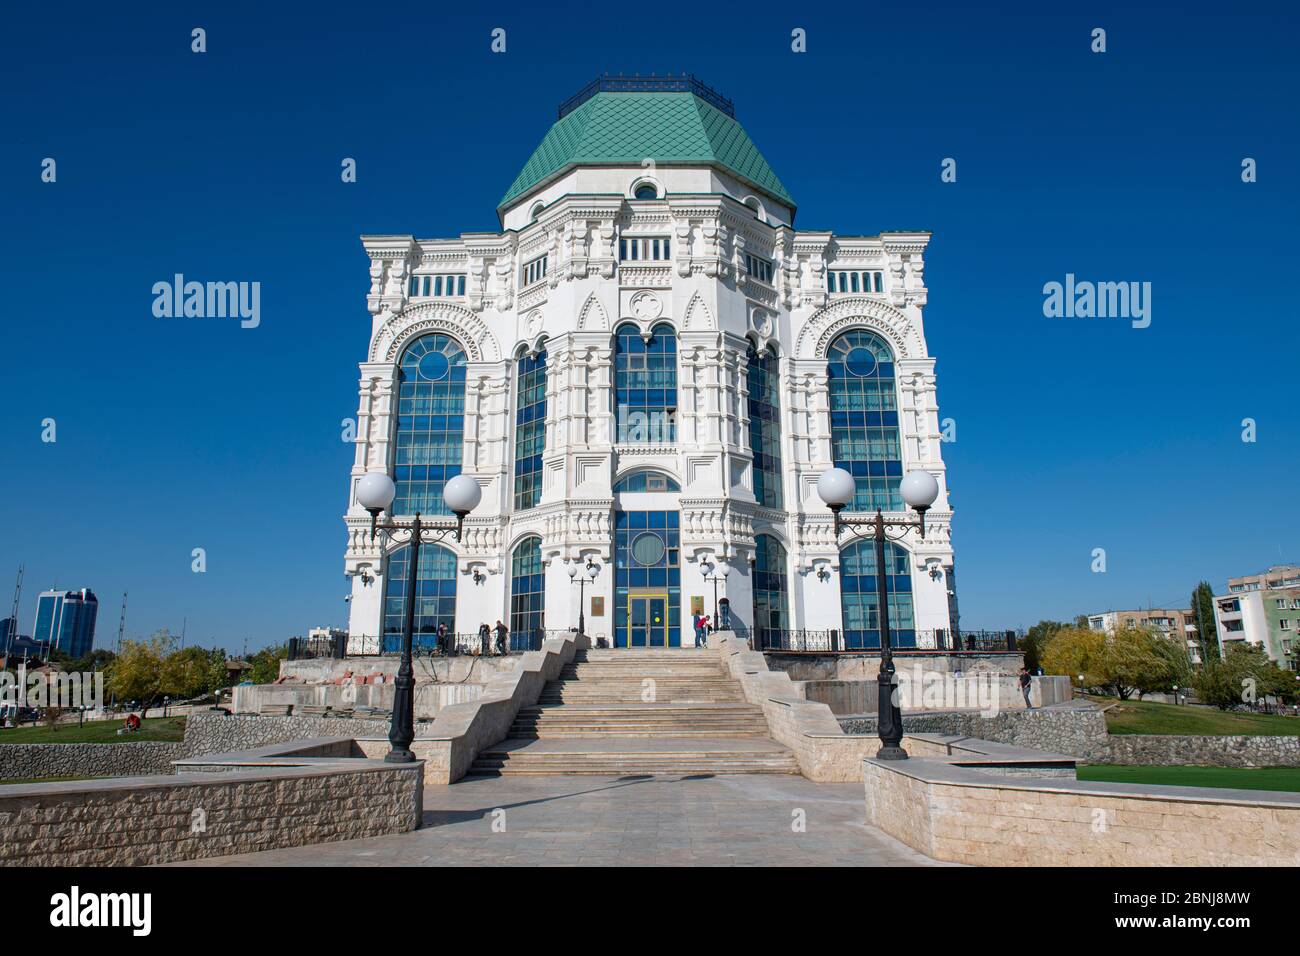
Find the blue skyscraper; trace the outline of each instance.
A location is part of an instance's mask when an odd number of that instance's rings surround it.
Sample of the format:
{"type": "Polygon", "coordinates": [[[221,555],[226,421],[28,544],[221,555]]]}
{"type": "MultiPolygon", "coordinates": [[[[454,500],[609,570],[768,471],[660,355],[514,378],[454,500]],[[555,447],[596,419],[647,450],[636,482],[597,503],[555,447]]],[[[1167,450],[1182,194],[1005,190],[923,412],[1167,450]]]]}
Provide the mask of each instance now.
{"type": "Polygon", "coordinates": [[[75,658],[88,654],[93,647],[98,605],[97,597],[88,588],[74,591],[46,591],[39,594],[36,620],[32,636],[36,641],[49,642],[54,648],[75,658]]]}

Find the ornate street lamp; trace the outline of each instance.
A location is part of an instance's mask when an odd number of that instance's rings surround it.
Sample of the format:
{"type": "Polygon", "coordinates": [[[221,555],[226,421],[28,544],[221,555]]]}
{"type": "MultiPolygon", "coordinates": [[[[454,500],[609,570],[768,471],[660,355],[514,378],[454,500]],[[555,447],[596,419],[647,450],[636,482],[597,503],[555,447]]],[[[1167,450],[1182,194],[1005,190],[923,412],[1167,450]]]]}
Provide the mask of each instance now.
{"type": "Polygon", "coordinates": [[[410,549],[402,638],[401,659],[395,683],[394,702],[389,737],[391,748],[385,758],[385,762],[402,763],[415,761],[410,745],[414,738],[414,681],[412,661],[412,648],[420,547],[421,543],[438,541],[449,536],[458,542],[461,538],[464,518],[481,502],[481,488],[474,479],[466,475],[457,475],[448,480],[443,491],[443,500],[456,517],[455,524],[432,524],[423,522],[418,511],[412,520],[390,519],[382,524],[378,523],[379,514],[389,508],[395,496],[395,485],[386,473],[368,473],[358,481],[357,502],[371,514],[371,541],[379,529],[385,531],[389,539],[398,543],[409,543],[410,549]]]}
{"type": "MultiPolygon", "coordinates": [[[[879,508],[873,518],[843,518],[840,513],[855,497],[855,482],[852,475],[840,468],[833,468],[820,475],[817,485],[817,493],[833,512],[834,541],[838,542],[841,529],[845,528],[861,538],[855,528],[872,528],[877,568],[877,594],[881,641],[881,663],[878,679],[878,733],[881,743],[876,759],[907,759],[908,755],[900,746],[902,735],[901,711],[894,693],[895,666],[893,660],[889,625],[885,547],[886,539],[899,540],[916,524],[911,518],[884,518],[879,508]],[[887,534],[887,528],[902,528],[903,532],[895,536],[887,534]]],[[[925,536],[925,515],[938,496],[938,483],[931,473],[921,470],[912,470],[901,480],[900,489],[904,502],[918,513],[920,538],[925,536]]]]}
{"type": "Polygon", "coordinates": [[[720,626],[718,588],[719,581],[724,581],[730,570],[728,566],[721,562],[715,563],[705,558],[700,564],[703,580],[712,582],[713,586],[714,605],[715,611],[713,618],[715,630],[730,630],[729,626],[724,628],[720,626]]]}
{"type": "Polygon", "coordinates": [[[588,555],[584,576],[578,577],[578,565],[572,563],[568,565],[567,572],[571,580],[571,584],[576,580],[580,589],[579,608],[578,633],[585,635],[585,585],[589,578],[593,583],[599,572],[600,568],[588,555]]]}

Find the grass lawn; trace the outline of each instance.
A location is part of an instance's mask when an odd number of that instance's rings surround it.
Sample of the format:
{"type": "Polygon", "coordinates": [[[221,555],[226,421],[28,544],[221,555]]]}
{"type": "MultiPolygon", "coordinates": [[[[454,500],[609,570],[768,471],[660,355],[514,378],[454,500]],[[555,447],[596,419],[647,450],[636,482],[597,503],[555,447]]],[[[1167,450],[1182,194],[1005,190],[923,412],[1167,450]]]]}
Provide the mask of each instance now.
{"type": "Polygon", "coordinates": [[[1119,701],[1115,698],[1089,696],[1092,700],[1103,706],[1114,704],[1106,713],[1107,729],[1110,734],[1237,735],[1300,735],[1300,717],[1285,717],[1273,715],[1227,712],[1210,707],[1183,704],[1179,705],[1132,700],[1119,701]]]}
{"type": "Polygon", "coordinates": [[[1077,769],[1078,780],[1181,786],[1300,792],[1300,768],[1270,768],[1250,769],[1195,766],[1135,766],[1113,765],[1080,765],[1077,769]]]}
{"type": "Polygon", "coordinates": [[[117,731],[123,727],[123,717],[106,720],[88,721],[82,726],[74,723],[60,724],[56,731],[44,725],[0,729],[0,744],[39,743],[114,743],[149,741],[181,741],[184,735],[185,717],[160,717],[144,719],[139,732],[118,736],[117,731]]]}

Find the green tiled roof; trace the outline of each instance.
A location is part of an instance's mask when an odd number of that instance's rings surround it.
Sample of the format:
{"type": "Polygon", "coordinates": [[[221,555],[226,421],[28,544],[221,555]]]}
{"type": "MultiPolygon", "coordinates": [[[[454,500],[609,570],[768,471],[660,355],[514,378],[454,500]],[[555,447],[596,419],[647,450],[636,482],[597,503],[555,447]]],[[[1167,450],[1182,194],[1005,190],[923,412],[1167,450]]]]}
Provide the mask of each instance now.
{"type": "Polygon", "coordinates": [[[555,123],[500,202],[499,210],[561,170],[578,165],[639,164],[648,157],[661,164],[702,163],[719,167],[793,208],[795,202],[738,121],[691,93],[599,92],[555,123]]]}

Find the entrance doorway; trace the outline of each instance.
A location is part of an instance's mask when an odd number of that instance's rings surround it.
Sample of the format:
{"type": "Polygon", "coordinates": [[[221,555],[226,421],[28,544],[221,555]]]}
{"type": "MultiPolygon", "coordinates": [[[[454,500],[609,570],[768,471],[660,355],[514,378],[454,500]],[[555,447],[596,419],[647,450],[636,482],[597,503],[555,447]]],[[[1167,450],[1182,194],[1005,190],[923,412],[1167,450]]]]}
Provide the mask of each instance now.
{"type": "Polygon", "coordinates": [[[656,647],[679,646],[679,636],[670,634],[668,608],[668,595],[664,593],[631,593],[628,597],[628,647],[656,647]],[[672,637],[678,637],[678,641],[673,641],[672,637]]]}

